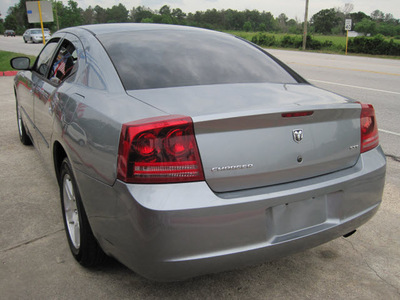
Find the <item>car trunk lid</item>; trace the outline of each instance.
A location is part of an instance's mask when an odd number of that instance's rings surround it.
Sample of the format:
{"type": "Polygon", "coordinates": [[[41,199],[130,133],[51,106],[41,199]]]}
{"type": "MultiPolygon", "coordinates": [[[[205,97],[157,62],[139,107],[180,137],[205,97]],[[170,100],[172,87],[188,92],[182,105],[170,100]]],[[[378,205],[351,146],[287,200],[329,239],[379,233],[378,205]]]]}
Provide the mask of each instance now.
{"type": "Polygon", "coordinates": [[[342,97],[305,84],[235,84],[225,85],[186,87],[148,90],[130,91],[130,95],[170,114],[180,114],[192,117],[206,181],[214,192],[222,192],[259,187],[299,180],[325,174],[353,166],[358,159],[360,138],[360,105],[342,97]]]}

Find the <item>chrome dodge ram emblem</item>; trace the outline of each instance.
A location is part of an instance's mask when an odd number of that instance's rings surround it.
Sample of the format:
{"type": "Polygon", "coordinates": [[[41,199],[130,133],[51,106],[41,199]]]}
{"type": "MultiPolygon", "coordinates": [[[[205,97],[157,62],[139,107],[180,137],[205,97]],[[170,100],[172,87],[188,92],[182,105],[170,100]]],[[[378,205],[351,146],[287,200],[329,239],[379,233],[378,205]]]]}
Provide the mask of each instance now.
{"type": "Polygon", "coordinates": [[[292,131],[293,139],[295,142],[299,143],[303,138],[303,130],[301,129],[296,129],[292,131]]]}

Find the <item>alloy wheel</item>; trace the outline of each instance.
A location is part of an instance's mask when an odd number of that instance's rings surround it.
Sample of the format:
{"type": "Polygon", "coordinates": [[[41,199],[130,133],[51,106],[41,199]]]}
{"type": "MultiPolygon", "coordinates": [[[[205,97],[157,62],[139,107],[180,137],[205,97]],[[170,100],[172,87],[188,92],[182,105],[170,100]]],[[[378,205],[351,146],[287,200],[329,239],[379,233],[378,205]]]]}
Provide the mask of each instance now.
{"type": "Polygon", "coordinates": [[[71,241],[73,245],[78,250],[80,246],[80,227],[78,207],[77,205],[75,193],[73,185],[71,178],[69,174],[65,174],[63,181],[63,201],[65,217],[65,221],[68,229],[68,233],[71,241]]]}

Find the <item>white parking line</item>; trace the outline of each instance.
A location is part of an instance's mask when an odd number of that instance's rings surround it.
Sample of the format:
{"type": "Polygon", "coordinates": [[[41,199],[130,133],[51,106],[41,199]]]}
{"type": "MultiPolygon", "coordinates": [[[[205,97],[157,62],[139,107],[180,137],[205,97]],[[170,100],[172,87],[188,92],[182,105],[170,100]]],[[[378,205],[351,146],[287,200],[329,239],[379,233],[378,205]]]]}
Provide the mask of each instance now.
{"type": "Polygon", "coordinates": [[[309,81],[321,83],[333,85],[343,86],[346,87],[362,89],[367,90],[378,92],[387,93],[393,94],[400,95],[400,92],[396,92],[383,90],[371,88],[365,87],[356,86],[344,84],[337,83],[324,81],[311,79],[308,79],[309,81]]]}
{"type": "Polygon", "coordinates": [[[400,133],[398,133],[386,130],[381,129],[377,129],[381,132],[382,132],[398,136],[400,136],[400,133]]]}

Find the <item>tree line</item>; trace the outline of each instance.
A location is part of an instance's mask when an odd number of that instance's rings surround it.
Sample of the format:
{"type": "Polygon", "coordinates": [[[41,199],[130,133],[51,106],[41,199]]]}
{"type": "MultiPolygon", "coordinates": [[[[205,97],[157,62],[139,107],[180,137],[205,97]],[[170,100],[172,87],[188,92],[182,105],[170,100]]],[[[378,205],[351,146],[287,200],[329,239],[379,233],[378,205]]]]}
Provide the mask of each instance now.
{"type": "MultiPolygon", "coordinates": [[[[290,19],[283,13],[275,18],[270,12],[254,10],[239,11],[230,9],[222,10],[210,9],[193,13],[185,13],[179,8],[172,8],[166,4],[158,10],[153,10],[144,6],[133,7],[130,11],[121,3],[110,8],[104,8],[98,5],[84,9],[80,8],[77,2],[69,0],[67,5],[55,0],[50,0],[53,4],[54,22],[44,24],[53,32],[59,29],[68,27],[88,24],[133,22],[138,23],[157,23],[187,25],[218,30],[235,31],[245,31],[302,34],[303,28],[303,22],[297,19],[290,19]]],[[[395,19],[392,14],[376,10],[369,15],[362,12],[352,13],[353,8],[352,4],[347,4],[342,8],[324,9],[313,15],[309,21],[309,33],[341,35],[345,33],[344,28],[345,19],[352,18],[354,30],[365,34],[375,35],[380,34],[400,38],[400,19],[395,19]]],[[[7,29],[14,29],[17,34],[21,34],[28,28],[41,26],[38,24],[29,24],[27,19],[26,6],[26,0],[21,0],[16,4],[9,8],[7,18],[0,20],[0,31],[7,29]]]]}

